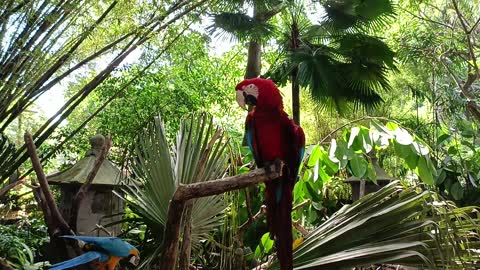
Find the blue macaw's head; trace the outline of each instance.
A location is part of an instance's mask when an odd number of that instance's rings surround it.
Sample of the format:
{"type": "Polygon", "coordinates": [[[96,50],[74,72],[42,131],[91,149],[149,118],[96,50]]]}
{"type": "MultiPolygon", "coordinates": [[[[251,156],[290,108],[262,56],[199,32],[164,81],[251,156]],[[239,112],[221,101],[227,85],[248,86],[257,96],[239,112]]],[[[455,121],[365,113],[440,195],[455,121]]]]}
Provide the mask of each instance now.
{"type": "Polygon", "coordinates": [[[138,250],[137,250],[133,245],[129,256],[128,257],[128,262],[131,266],[135,267],[138,266],[139,262],[140,262],[140,258],[138,250]]]}

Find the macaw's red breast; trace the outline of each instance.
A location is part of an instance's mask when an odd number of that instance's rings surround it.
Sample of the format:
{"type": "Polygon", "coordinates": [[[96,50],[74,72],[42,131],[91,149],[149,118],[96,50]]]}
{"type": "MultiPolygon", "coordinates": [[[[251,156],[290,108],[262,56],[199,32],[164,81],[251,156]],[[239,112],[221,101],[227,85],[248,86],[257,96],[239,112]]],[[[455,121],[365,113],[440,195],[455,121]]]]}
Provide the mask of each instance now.
{"type": "Polygon", "coordinates": [[[291,155],[290,150],[292,142],[292,139],[287,131],[290,120],[285,112],[281,111],[270,111],[268,112],[255,110],[249,113],[249,118],[253,120],[252,123],[254,126],[255,134],[255,138],[252,138],[255,142],[258,158],[263,161],[273,161],[276,159],[282,160],[288,163],[288,160],[291,155]]]}

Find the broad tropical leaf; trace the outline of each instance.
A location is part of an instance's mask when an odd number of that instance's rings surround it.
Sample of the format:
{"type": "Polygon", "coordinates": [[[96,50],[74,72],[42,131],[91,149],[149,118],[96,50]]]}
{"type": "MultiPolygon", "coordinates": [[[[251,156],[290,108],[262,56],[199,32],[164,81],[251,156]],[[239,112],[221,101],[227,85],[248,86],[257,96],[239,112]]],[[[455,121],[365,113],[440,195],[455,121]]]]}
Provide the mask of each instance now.
{"type": "MultiPolygon", "coordinates": [[[[473,269],[480,267],[480,253],[476,249],[480,243],[477,231],[479,219],[478,210],[473,207],[465,208],[457,208],[450,203],[438,200],[438,196],[433,192],[404,187],[396,181],[378,191],[364,197],[351,205],[346,206],[337,212],[328,220],[309,234],[304,241],[294,252],[294,269],[342,269],[381,263],[398,264],[416,266],[422,269],[473,269]]],[[[278,269],[278,262],[275,262],[271,269],[278,269]]]]}

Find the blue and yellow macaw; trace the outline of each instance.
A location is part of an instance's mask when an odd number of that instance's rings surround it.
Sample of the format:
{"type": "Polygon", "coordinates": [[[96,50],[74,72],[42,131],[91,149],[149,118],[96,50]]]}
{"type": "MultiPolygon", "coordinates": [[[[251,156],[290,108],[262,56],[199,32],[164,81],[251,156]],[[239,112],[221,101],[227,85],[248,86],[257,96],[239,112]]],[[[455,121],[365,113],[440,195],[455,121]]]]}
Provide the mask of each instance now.
{"type": "Polygon", "coordinates": [[[51,266],[50,270],[60,270],[67,269],[90,262],[94,262],[98,264],[100,270],[114,270],[118,263],[123,259],[128,259],[129,263],[134,266],[138,265],[140,259],[138,250],[135,247],[121,239],[116,237],[100,237],[78,236],[62,236],[62,237],[71,239],[80,240],[85,242],[84,248],[87,252],[74,258],[51,266]]]}

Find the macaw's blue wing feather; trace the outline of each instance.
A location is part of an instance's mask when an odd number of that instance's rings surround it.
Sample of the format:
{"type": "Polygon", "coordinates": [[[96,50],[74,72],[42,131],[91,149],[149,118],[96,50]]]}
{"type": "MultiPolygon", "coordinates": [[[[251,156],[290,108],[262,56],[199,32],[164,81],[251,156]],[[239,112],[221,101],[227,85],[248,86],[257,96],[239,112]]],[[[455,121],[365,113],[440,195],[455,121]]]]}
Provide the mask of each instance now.
{"type": "Polygon", "coordinates": [[[304,156],[305,150],[305,148],[304,147],[300,147],[299,152],[299,165],[302,161],[304,156]]]}
{"type": "Polygon", "coordinates": [[[124,257],[128,256],[135,247],[119,238],[115,237],[101,237],[79,236],[63,236],[61,237],[73,239],[80,240],[87,243],[93,244],[108,252],[108,254],[113,256],[124,257]]]}
{"type": "Polygon", "coordinates": [[[247,116],[247,118],[245,128],[245,132],[248,145],[253,155],[253,157],[258,168],[263,166],[263,161],[259,153],[259,151],[258,146],[256,141],[255,126],[253,118],[249,116],[247,116]]]}
{"type": "Polygon", "coordinates": [[[80,265],[99,259],[100,262],[106,262],[109,258],[110,257],[100,252],[94,251],[90,251],[72,259],[59,263],[53,265],[48,269],[53,270],[60,270],[67,269],[80,265]]]}

